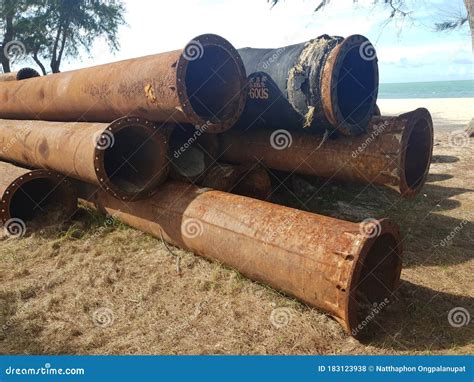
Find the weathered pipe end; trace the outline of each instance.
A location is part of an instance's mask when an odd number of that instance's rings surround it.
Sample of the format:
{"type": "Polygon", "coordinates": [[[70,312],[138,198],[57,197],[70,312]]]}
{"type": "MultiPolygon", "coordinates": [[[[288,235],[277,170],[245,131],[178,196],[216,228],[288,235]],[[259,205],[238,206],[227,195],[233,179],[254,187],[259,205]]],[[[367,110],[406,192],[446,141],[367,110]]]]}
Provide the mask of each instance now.
{"type": "Polygon", "coordinates": [[[0,161],[0,220],[6,230],[13,235],[18,235],[18,220],[23,223],[44,218],[48,213],[54,210],[61,215],[56,217],[58,221],[70,219],[77,207],[77,194],[76,189],[70,181],[62,175],[46,170],[28,170],[0,161]]]}
{"type": "Polygon", "coordinates": [[[26,67],[19,70],[16,75],[16,79],[19,80],[23,80],[33,78],[42,76],[33,68],[26,67]]]}
{"type": "Polygon", "coordinates": [[[370,321],[374,318],[371,314],[376,307],[380,312],[387,305],[393,302],[393,295],[399,284],[402,266],[402,255],[403,251],[400,233],[398,227],[387,219],[373,220],[368,224],[360,223],[360,227],[369,227],[362,240],[355,251],[359,256],[355,259],[347,287],[349,292],[346,296],[346,308],[342,317],[336,317],[347,332],[358,339],[365,337],[370,326],[370,321]],[[368,302],[370,309],[365,306],[368,302]]]}
{"type": "Polygon", "coordinates": [[[375,111],[379,83],[378,62],[375,49],[368,39],[361,35],[351,35],[338,44],[330,53],[323,69],[321,85],[322,105],[327,119],[337,130],[346,135],[358,135],[364,132],[375,111]]]}
{"type": "Polygon", "coordinates": [[[13,81],[18,81],[36,77],[39,77],[40,75],[37,71],[31,68],[25,67],[27,68],[23,68],[16,72],[2,73],[0,75],[0,82],[13,81]]]}
{"type": "Polygon", "coordinates": [[[157,187],[165,181],[168,175],[168,132],[161,129],[151,121],[137,117],[123,117],[112,122],[100,135],[95,148],[94,159],[94,165],[97,178],[101,186],[115,197],[122,200],[136,200],[150,196],[157,191],[157,187]]]}
{"type": "Polygon", "coordinates": [[[406,120],[405,127],[402,133],[401,142],[400,165],[400,172],[399,191],[401,195],[408,198],[416,196],[426,182],[432,158],[433,144],[434,135],[433,132],[433,124],[431,116],[428,110],[424,108],[419,108],[411,112],[399,116],[398,118],[406,120]]]}
{"type": "Polygon", "coordinates": [[[238,52],[228,41],[218,35],[210,34],[205,34],[196,37],[188,43],[179,58],[177,64],[177,93],[182,108],[192,124],[198,127],[207,126],[207,133],[219,133],[232,127],[239,118],[244,108],[246,100],[246,74],[244,65],[238,52]]]}

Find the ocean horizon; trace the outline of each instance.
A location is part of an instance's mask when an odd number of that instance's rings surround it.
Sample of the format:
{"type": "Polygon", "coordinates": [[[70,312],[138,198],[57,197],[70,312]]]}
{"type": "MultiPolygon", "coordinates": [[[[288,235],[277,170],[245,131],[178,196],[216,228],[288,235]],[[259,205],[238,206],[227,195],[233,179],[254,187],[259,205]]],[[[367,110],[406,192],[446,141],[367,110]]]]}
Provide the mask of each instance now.
{"type": "Polygon", "coordinates": [[[378,99],[398,99],[421,98],[474,98],[474,80],[458,80],[456,81],[444,81],[422,82],[400,83],[381,83],[379,87],[378,99]]]}

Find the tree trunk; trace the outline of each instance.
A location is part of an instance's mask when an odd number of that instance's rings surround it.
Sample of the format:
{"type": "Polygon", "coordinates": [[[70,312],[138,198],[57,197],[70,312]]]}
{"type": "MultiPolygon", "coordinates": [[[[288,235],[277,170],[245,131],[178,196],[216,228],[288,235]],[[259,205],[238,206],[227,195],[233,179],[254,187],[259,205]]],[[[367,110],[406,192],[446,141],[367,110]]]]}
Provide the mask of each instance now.
{"type": "Polygon", "coordinates": [[[13,5],[10,0],[6,0],[3,6],[7,9],[5,17],[5,32],[1,50],[0,54],[0,58],[4,73],[7,73],[11,71],[9,57],[6,56],[4,47],[5,47],[7,43],[11,42],[13,39],[13,13],[14,15],[13,5]]]}
{"type": "Polygon", "coordinates": [[[42,72],[43,75],[47,75],[46,69],[45,68],[41,61],[39,60],[38,55],[38,51],[35,51],[33,55],[33,58],[35,62],[40,68],[42,72]]]}
{"type": "Polygon", "coordinates": [[[471,35],[471,39],[472,49],[474,52],[474,0],[464,0],[468,16],[468,21],[470,29],[471,35]]]}

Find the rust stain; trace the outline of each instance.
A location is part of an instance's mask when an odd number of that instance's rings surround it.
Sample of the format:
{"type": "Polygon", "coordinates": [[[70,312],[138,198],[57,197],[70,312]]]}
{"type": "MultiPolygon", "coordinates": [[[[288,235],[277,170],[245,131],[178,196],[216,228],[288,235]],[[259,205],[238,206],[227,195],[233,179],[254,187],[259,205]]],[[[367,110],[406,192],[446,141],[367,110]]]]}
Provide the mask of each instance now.
{"type": "Polygon", "coordinates": [[[144,88],[145,94],[145,95],[150,102],[155,105],[158,105],[158,101],[155,95],[155,92],[153,87],[152,84],[148,83],[149,84],[146,84],[144,88]]]}

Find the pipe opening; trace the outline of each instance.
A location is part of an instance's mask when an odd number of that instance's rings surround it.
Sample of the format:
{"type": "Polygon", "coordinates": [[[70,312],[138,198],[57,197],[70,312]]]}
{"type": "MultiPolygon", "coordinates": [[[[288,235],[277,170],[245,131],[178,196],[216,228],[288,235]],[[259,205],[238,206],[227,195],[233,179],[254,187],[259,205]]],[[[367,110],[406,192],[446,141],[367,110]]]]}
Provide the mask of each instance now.
{"type": "Polygon", "coordinates": [[[378,82],[378,68],[376,59],[367,59],[360,51],[361,44],[358,44],[352,48],[343,56],[339,71],[337,87],[337,103],[336,108],[340,110],[340,115],[346,123],[357,125],[365,124],[373,114],[376,101],[378,82]]]}
{"type": "Polygon", "coordinates": [[[31,78],[40,77],[40,75],[35,69],[31,68],[23,68],[19,70],[17,74],[17,80],[23,80],[31,78]]]}
{"type": "Polygon", "coordinates": [[[393,301],[392,294],[398,281],[401,263],[399,243],[396,237],[391,233],[383,233],[376,238],[370,247],[367,254],[363,260],[361,271],[354,282],[351,294],[355,300],[352,308],[354,317],[350,318],[350,329],[355,336],[363,336],[367,335],[367,327],[371,327],[370,323],[393,301]]]}
{"type": "Polygon", "coordinates": [[[66,210],[68,202],[71,197],[69,191],[55,180],[50,178],[35,178],[26,182],[15,191],[11,199],[9,206],[9,215],[13,218],[17,218],[27,222],[40,217],[43,221],[46,215],[52,217],[64,214],[66,210]]]}
{"type": "Polygon", "coordinates": [[[104,151],[104,167],[105,173],[112,186],[126,193],[134,194],[149,189],[161,178],[157,175],[164,171],[161,153],[156,152],[162,148],[156,142],[155,138],[150,134],[150,130],[140,125],[135,125],[131,124],[114,132],[113,137],[113,144],[104,151]]]}
{"type": "Polygon", "coordinates": [[[424,183],[425,178],[427,174],[427,170],[430,164],[432,145],[431,130],[429,122],[425,119],[420,119],[415,124],[408,138],[405,156],[405,179],[407,184],[410,189],[415,189],[424,183]]]}
{"type": "Polygon", "coordinates": [[[242,72],[240,67],[234,56],[227,50],[219,46],[213,45],[206,45],[203,50],[203,57],[188,62],[185,76],[186,92],[191,105],[195,113],[206,122],[208,120],[215,123],[234,117],[239,111],[241,104],[241,88],[242,72]]]}

